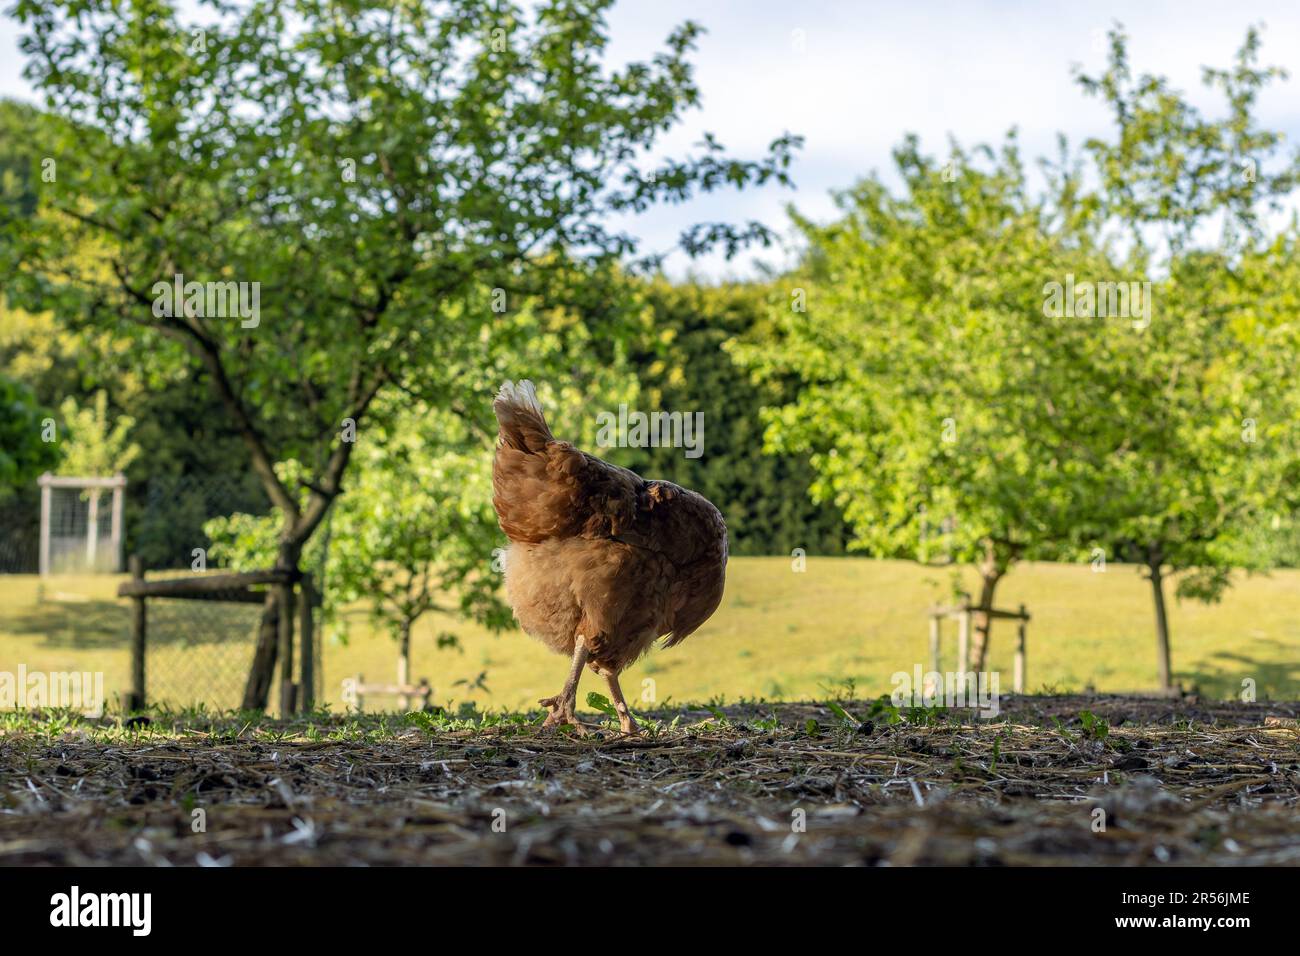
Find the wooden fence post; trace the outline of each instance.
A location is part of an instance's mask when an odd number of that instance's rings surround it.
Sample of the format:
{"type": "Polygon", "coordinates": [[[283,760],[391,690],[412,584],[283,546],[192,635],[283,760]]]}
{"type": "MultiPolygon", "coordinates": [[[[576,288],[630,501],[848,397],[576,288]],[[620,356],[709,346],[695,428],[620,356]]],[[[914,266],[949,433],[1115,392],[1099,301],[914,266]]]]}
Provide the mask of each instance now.
{"type": "Polygon", "coordinates": [[[279,613],[278,653],[280,661],[280,709],[282,718],[288,718],[294,713],[295,697],[294,691],[293,644],[294,622],[294,595],[292,582],[277,586],[279,613]]]}
{"type": "Polygon", "coordinates": [[[98,527],[99,521],[98,517],[101,492],[98,488],[89,490],[87,518],[86,561],[88,570],[92,573],[96,572],[99,566],[98,557],[99,544],[98,527]]]}
{"type": "Polygon", "coordinates": [[[1019,609],[1021,616],[1018,622],[1018,633],[1017,648],[1014,661],[1014,671],[1013,688],[1015,693],[1023,695],[1026,681],[1027,651],[1027,624],[1028,618],[1025,605],[1021,604],[1019,609]]]}
{"type": "Polygon", "coordinates": [[[301,580],[300,595],[300,605],[299,640],[301,651],[301,689],[299,705],[302,712],[309,713],[314,709],[314,687],[315,673],[313,604],[315,595],[311,574],[304,574],[301,580]]]}
{"type": "Polygon", "coordinates": [[[940,620],[936,613],[932,613],[930,621],[929,646],[930,654],[930,670],[935,673],[939,673],[940,663],[940,620]]]}
{"type": "Polygon", "coordinates": [[[122,569],[122,558],[124,549],[123,516],[124,490],[126,486],[126,480],[123,475],[119,474],[114,477],[116,482],[112,488],[110,535],[112,544],[112,570],[119,573],[122,569]]]}
{"type": "Polygon", "coordinates": [[[959,628],[958,633],[958,680],[962,679],[968,670],[969,652],[970,622],[971,617],[968,605],[963,604],[958,621],[959,628]]]}
{"type": "Polygon", "coordinates": [[[51,574],[51,531],[50,527],[51,517],[51,500],[52,494],[50,480],[52,476],[47,472],[40,476],[38,482],[41,490],[40,511],[39,556],[39,574],[43,578],[51,574]]]}
{"type": "MultiPolygon", "coordinates": [[[[146,705],[146,692],[145,685],[146,677],[145,664],[147,625],[146,598],[143,595],[132,597],[131,636],[131,662],[132,688],[129,710],[143,710],[146,705]]],[[[143,562],[139,555],[133,555],[130,559],[130,572],[135,582],[144,582],[143,562]]]]}

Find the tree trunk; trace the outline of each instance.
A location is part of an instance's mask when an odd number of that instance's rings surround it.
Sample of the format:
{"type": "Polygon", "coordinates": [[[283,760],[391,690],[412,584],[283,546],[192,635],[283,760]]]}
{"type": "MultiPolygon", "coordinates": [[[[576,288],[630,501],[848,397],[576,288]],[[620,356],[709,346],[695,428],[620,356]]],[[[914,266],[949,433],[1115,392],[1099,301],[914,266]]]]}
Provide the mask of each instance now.
{"type": "MultiPolygon", "coordinates": [[[[278,658],[280,608],[275,589],[270,589],[267,595],[259,627],[258,640],[246,685],[242,705],[242,709],[264,711],[269,702],[269,695],[275,680],[275,669],[278,658]]],[[[276,563],[276,568],[300,572],[302,543],[282,544],[276,563]]]]}
{"type": "Polygon", "coordinates": [[[1005,571],[997,559],[992,542],[987,542],[985,556],[979,568],[981,579],[980,595],[973,618],[973,632],[971,644],[969,669],[973,672],[978,672],[983,670],[991,632],[992,617],[988,612],[994,608],[994,597],[997,585],[1005,571]]]}
{"type": "MultiPolygon", "coordinates": [[[[279,511],[285,523],[280,542],[280,553],[275,567],[300,573],[301,551],[331,508],[341,489],[341,482],[356,443],[339,437],[315,482],[306,509],[301,508],[293,493],[282,483],[275,470],[276,457],[266,443],[255,419],[231,380],[220,346],[183,312],[178,317],[169,316],[157,327],[165,334],[180,338],[206,368],[212,387],[230,415],[249,453],[252,470],[258,475],[272,505],[279,511]]],[[[268,596],[259,630],[258,643],[246,685],[243,703],[244,709],[265,710],[277,656],[279,611],[275,597],[268,596]]],[[[349,408],[346,418],[358,423],[388,380],[388,371],[381,366],[363,374],[361,367],[356,368],[347,397],[349,408]]],[[[123,290],[144,304],[148,298],[122,279],[123,290]]]]}
{"type": "Polygon", "coordinates": [[[1161,554],[1157,551],[1152,553],[1148,563],[1149,579],[1152,585],[1155,610],[1159,680],[1161,689],[1167,691],[1172,690],[1170,644],[1167,611],[1163,592],[1162,559],[1161,554]]]}
{"type": "Polygon", "coordinates": [[[279,608],[275,589],[270,589],[267,594],[258,631],[258,638],[252,663],[246,685],[241,706],[245,710],[265,710],[268,703],[272,680],[278,655],[278,632],[279,608]]]}

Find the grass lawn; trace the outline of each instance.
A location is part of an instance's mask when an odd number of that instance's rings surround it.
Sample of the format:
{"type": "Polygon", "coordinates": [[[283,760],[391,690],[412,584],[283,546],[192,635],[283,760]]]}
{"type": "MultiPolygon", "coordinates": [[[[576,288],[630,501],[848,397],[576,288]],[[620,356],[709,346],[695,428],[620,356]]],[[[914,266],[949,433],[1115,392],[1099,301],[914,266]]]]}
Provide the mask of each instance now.
{"type": "MultiPolygon", "coordinates": [[[[653,651],[624,675],[623,685],[633,709],[684,701],[823,698],[852,680],[860,697],[889,692],[891,673],[927,664],[927,606],[949,594],[952,574],[903,562],[810,558],[804,573],[794,573],[785,558],[733,558],[723,606],[702,629],[673,651],[653,651]]],[[[1027,605],[1033,617],[1029,630],[1029,691],[1143,691],[1155,687],[1155,640],[1149,587],[1133,567],[1111,564],[1103,574],[1082,565],[1040,564],[1019,565],[999,586],[999,606],[1027,605]]],[[[1300,698],[1300,571],[1279,571],[1267,576],[1240,576],[1220,605],[1170,601],[1174,675],[1184,686],[1219,699],[1238,696],[1245,678],[1254,679],[1259,699],[1300,698]]],[[[51,578],[42,590],[35,576],[0,576],[0,671],[103,671],[109,699],[128,686],[128,608],[114,597],[120,577],[51,578]]],[[[559,690],[567,664],[518,631],[498,635],[432,616],[416,627],[412,676],[429,678],[442,705],[470,701],[491,708],[521,708],[559,690]],[[438,650],[433,636],[447,630],[461,636],[461,650],[438,650]],[[484,687],[470,686],[485,671],[484,687]]],[[[222,658],[206,638],[214,605],[186,605],[185,614],[150,625],[165,657],[151,674],[151,693],[161,697],[166,659],[191,664],[204,680],[225,681],[226,691],[206,701],[213,706],[232,707],[231,689],[242,684],[242,648],[222,658]]],[[[346,645],[327,633],[324,650],[325,700],[338,707],[343,678],[362,672],[368,680],[390,680],[395,674],[395,644],[385,635],[371,632],[363,607],[344,613],[351,632],[346,645]]],[[[1012,627],[994,628],[990,669],[1002,672],[1002,691],[1011,691],[1012,627]]],[[[951,670],[955,659],[955,624],[947,625],[944,667],[951,670]]],[[[604,691],[603,681],[587,673],[580,688],[580,705],[589,690],[604,691]]],[[[229,608],[242,633],[254,608],[229,608]]],[[[976,588],[973,570],[962,579],[968,591],[976,588]]]]}

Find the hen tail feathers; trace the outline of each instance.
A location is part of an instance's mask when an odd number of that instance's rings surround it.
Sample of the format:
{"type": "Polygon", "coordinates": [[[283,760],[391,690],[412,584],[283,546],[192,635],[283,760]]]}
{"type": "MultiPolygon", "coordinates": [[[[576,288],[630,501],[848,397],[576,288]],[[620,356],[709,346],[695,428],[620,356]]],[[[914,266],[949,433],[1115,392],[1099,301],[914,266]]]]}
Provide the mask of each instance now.
{"type": "Polygon", "coordinates": [[[516,383],[507,381],[502,385],[493,402],[493,408],[499,424],[499,443],[529,453],[538,453],[545,450],[547,443],[556,441],[547,424],[536,394],[534,384],[527,379],[516,383]]]}

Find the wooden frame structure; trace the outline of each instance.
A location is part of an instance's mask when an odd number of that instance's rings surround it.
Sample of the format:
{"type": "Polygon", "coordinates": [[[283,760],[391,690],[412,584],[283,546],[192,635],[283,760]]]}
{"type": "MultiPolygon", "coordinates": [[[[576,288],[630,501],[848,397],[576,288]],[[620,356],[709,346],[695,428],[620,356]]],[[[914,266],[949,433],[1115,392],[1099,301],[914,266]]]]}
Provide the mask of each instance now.
{"type": "Polygon", "coordinates": [[[359,713],[363,711],[366,696],[396,696],[399,710],[406,711],[414,700],[421,710],[427,707],[432,696],[433,689],[427,678],[422,678],[417,686],[401,681],[392,684],[374,683],[366,683],[362,674],[358,674],[353,677],[345,680],[343,688],[343,701],[346,707],[359,713]]]}
{"type": "Polygon", "coordinates": [[[110,534],[111,548],[115,557],[113,571],[120,572],[123,566],[123,503],[127,479],[121,473],[111,477],[91,477],[57,476],[47,472],[38,477],[38,485],[41,489],[39,547],[39,573],[43,578],[51,574],[51,531],[52,491],[57,488],[90,492],[88,510],[86,550],[88,567],[93,570],[98,562],[99,530],[98,526],[100,493],[105,490],[112,490],[110,534]]]}
{"type": "Polygon", "coordinates": [[[1023,603],[1017,611],[992,608],[982,608],[971,604],[969,595],[964,595],[957,604],[949,606],[934,605],[929,612],[929,634],[930,668],[932,672],[941,673],[941,620],[946,619],[956,619],[958,623],[957,658],[957,675],[965,675],[969,668],[969,652],[972,614],[985,613],[991,620],[1002,619],[1018,621],[1017,642],[1014,661],[1013,689],[1016,694],[1024,693],[1027,676],[1027,625],[1031,617],[1023,603]]]}
{"type": "Polygon", "coordinates": [[[146,580],[142,561],[137,555],[130,560],[131,580],[119,585],[118,596],[132,599],[131,632],[131,708],[141,710],[146,704],[147,602],[150,598],[265,604],[268,589],[276,590],[281,611],[278,617],[278,661],[280,668],[280,716],[313,710],[316,666],[314,639],[314,608],[321,606],[321,596],[313,586],[311,575],[282,570],[206,575],[191,574],[165,579],[146,580]],[[294,681],[294,607],[298,612],[298,645],[300,649],[300,684],[294,681]]]}

